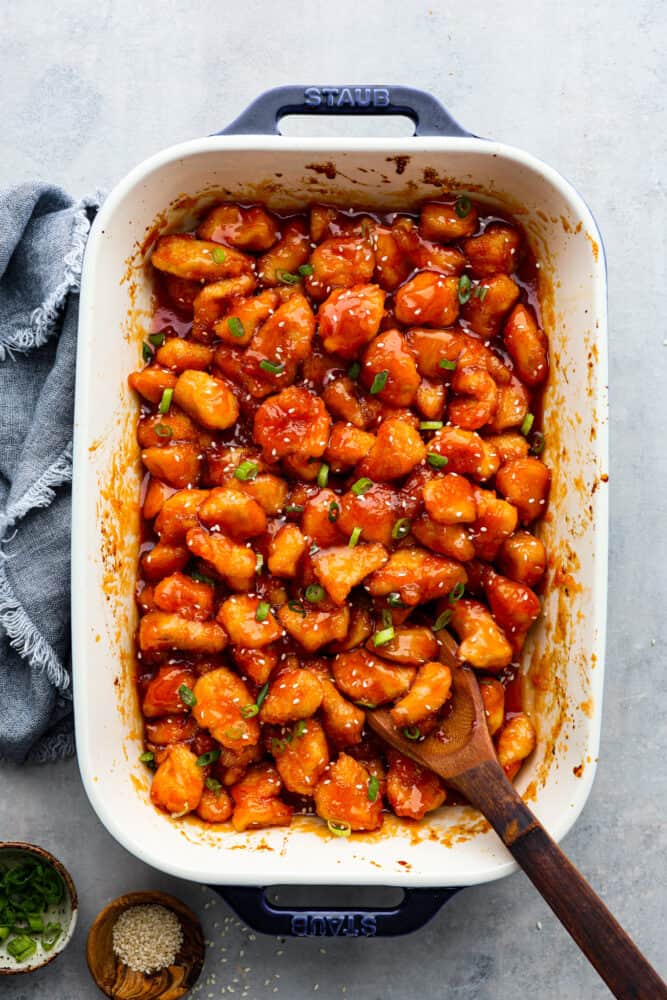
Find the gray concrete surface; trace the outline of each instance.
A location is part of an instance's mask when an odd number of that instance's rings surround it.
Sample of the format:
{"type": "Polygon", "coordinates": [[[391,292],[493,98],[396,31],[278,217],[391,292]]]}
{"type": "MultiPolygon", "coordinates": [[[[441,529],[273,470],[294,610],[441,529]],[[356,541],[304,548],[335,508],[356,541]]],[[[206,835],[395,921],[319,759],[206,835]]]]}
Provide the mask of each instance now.
{"type": "MultiPolygon", "coordinates": [[[[565,843],[566,849],[664,975],[666,964],[665,687],[667,514],[665,441],[667,357],[665,313],[666,7],[658,0],[538,0],[452,4],[386,0],[233,4],[178,0],[101,0],[97,3],[27,0],[0,4],[0,91],[3,137],[0,184],[37,176],[60,182],[76,194],[111,185],[132,165],[164,145],[219,129],[264,87],[293,82],[397,82],[433,90],[467,128],[532,150],[570,178],[589,201],[604,233],[609,261],[612,425],[610,619],[604,728],[597,781],[584,813],[565,843]]],[[[404,940],[287,940],[252,936],[209,891],[160,876],[125,853],[105,832],[87,804],[74,761],[40,769],[3,769],[0,773],[0,837],[38,841],[57,852],[71,868],[81,893],[81,923],[67,955],[40,975],[2,982],[0,995],[7,1000],[86,1000],[97,995],[84,966],[84,936],[95,913],[117,893],[141,887],[164,887],[189,901],[202,916],[211,942],[199,997],[321,998],[503,1000],[525,995],[545,1000],[586,1000],[609,995],[522,875],[460,893],[424,931],[404,940]]]]}

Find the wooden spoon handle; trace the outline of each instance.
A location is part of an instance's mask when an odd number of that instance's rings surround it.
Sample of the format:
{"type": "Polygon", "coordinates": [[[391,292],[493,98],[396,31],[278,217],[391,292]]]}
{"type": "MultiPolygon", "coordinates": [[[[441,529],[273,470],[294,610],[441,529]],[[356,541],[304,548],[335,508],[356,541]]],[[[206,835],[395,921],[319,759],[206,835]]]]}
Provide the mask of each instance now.
{"type": "Polygon", "coordinates": [[[488,819],[506,846],[613,993],[620,1000],[667,1000],[667,986],[572,863],[556,844],[507,779],[498,762],[488,760],[462,773],[452,782],[488,819]]]}

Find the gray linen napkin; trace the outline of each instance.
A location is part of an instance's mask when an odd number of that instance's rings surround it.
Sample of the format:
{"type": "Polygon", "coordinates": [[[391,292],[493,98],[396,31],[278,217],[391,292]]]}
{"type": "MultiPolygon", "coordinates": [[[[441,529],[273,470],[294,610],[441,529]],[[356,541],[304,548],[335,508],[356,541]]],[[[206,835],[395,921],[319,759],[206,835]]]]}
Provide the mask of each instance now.
{"type": "Polygon", "coordinates": [[[51,760],[74,753],[71,699],[69,577],[72,455],[71,450],[78,295],[85,241],[99,200],[93,197],[76,203],[60,188],[33,182],[0,190],[0,758],[16,762],[51,760]]]}

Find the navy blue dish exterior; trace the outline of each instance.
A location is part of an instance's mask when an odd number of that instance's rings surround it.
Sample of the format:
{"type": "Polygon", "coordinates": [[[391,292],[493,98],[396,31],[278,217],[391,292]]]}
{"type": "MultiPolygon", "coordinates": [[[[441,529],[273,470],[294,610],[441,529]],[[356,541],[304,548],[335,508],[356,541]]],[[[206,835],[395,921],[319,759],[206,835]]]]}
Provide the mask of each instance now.
{"type": "MultiPolygon", "coordinates": [[[[351,86],[283,86],[266,91],[257,98],[228,126],[214,135],[279,135],[279,121],[286,115],[306,115],[405,116],[415,123],[415,136],[471,137],[432,94],[405,86],[351,86]]],[[[403,935],[422,928],[456,893],[458,888],[406,889],[404,898],[398,906],[382,909],[360,908],[311,909],[306,907],[277,907],[267,899],[264,887],[228,886],[210,886],[219,894],[247,925],[258,932],[281,936],[373,937],[403,935]]]]}

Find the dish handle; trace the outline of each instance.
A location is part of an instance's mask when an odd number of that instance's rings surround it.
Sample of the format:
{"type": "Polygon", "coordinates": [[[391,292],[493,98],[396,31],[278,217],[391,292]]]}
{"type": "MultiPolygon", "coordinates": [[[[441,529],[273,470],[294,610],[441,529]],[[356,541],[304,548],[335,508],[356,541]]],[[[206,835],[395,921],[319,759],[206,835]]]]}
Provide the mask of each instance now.
{"type": "Polygon", "coordinates": [[[312,909],[308,907],[278,907],[267,898],[265,887],[227,886],[210,885],[211,889],[218,893],[247,925],[258,932],[279,936],[308,937],[351,937],[398,936],[417,930],[423,926],[458,892],[459,888],[405,889],[405,897],[396,907],[382,908],[357,908],[336,907],[329,909],[312,909]]]}
{"type": "Polygon", "coordinates": [[[468,137],[472,134],[464,130],[433,95],[420,89],[400,86],[283,86],[268,90],[255,99],[234,121],[215,135],[253,134],[260,135],[279,134],[279,120],[286,115],[306,115],[405,116],[415,123],[415,136],[431,136],[468,137]]]}

